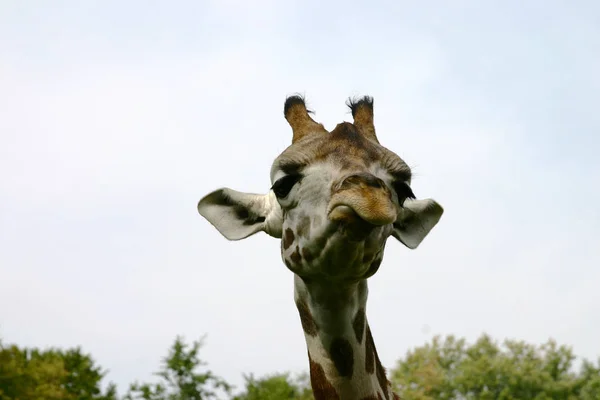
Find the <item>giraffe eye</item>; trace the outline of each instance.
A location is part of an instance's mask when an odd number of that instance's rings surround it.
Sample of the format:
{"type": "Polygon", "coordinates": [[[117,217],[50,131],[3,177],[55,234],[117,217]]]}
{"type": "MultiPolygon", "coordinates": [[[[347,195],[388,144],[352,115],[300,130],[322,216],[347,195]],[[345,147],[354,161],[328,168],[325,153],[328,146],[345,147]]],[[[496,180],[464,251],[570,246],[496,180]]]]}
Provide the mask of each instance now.
{"type": "Polygon", "coordinates": [[[415,199],[416,197],[413,192],[411,188],[406,182],[400,182],[395,182],[393,186],[397,194],[400,205],[402,206],[405,200],[408,199],[415,199]]]}
{"type": "Polygon", "coordinates": [[[297,174],[290,174],[279,179],[274,183],[271,189],[275,193],[276,197],[281,199],[286,197],[289,193],[295,184],[301,179],[301,175],[297,174]]]}

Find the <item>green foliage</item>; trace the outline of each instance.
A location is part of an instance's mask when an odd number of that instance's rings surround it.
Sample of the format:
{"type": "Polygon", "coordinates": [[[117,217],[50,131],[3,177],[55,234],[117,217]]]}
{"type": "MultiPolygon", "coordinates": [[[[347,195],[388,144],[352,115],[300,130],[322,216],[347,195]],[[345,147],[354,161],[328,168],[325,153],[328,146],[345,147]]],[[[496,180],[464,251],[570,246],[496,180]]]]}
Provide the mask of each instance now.
{"type": "Polygon", "coordinates": [[[109,400],[116,399],[116,389],[114,385],[110,384],[106,394],[101,394],[100,384],[105,374],[100,367],[96,366],[90,356],[82,353],[80,349],[76,348],[62,352],[62,356],[67,375],[65,381],[65,387],[67,391],[75,396],[79,400],[109,400]]]}
{"type": "MultiPolygon", "coordinates": [[[[570,347],[558,346],[552,339],[539,347],[519,341],[507,340],[500,345],[484,334],[473,345],[451,335],[444,338],[436,337],[432,341],[407,353],[406,357],[398,361],[396,368],[391,371],[391,381],[401,398],[408,400],[515,400],[519,399],[546,400],[600,400],[600,360],[595,364],[584,360],[578,372],[574,371],[575,358],[570,347]]],[[[169,350],[156,375],[159,379],[157,383],[133,383],[123,400],[210,400],[225,397],[234,400],[308,400],[313,398],[307,373],[293,378],[287,373],[279,373],[257,378],[251,374],[246,376],[243,391],[231,397],[232,387],[221,378],[213,374],[199,356],[202,340],[187,345],[179,336],[169,350]]],[[[105,374],[90,357],[79,349],[55,350],[22,349],[14,345],[4,346],[0,341],[0,400],[117,400],[115,386],[111,385],[103,392],[100,384],[105,374]]]]}
{"type": "Polygon", "coordinates": [[[487,335],[483,335],[473,345],[467,345],[466,340],[448,336],[442,341],[440,337],[434,338],[432,342],[409,352],[405,358],[398,361],[396,368],[391,372],[391,381],[402,398],[410,400],[450,399],[495,399],[502,400],[531,399],[540,400],[563,399],[600,399],[600,364],[596,367],[585,361],[579,374],[573,372],[574,356],[571,349],[565,346],[558,346],[552,339],[539,347],[519,341],[506,340],[501,347],[487,335]]]}
{"type": "Polygon", "coordinates": [[[581,389],[580,396],[581,400],[595,400],[600,399],[600,358],[595,366],[588,361],[584,361],[581,370],[580,378],[584,383],[581,389]]]}
{"type": "Polygon", "coordinates": [[[245,382],[245,392],[234,397],[233,400],[309,400],[313,399],[312,394],[308,380],[308,375],[302,374],[295,379],[291,379],[288,373],[270,375],[259,379],[254,378],[252,374],[244,376],[245,382]]]}
{"type": "Polygon", "coordinates": [[[5,346],[0,343],[0,400],[116,400],[116,392],[114,386],[110,385],[106,393],[102,393],[100,386],[104,374],[99,367],[95,366],[93,361],[89,355],[84,354],[78,349],[63,351],[53,349],[42,351],[35,349],[21,349],[14,345],[5,346]]]}
{"type": "Polygon", "coordinates": [[[199,359],[198,354],[202,344],[202,340],[194,342],[191,347],[184,343],[182,338],[178,337],[169,351],[168,356],[163,359],[162,368],[155,374],[161,378],[161,383],[146,383],[142,384],[136,383],[132,384],[124,400],[203,400],[217,398],[217,390],[220,389],[229,394],[231,387],[225,381],[214,375],[211,371],[197,372],[198,368],[207,364],[199,359]]]}

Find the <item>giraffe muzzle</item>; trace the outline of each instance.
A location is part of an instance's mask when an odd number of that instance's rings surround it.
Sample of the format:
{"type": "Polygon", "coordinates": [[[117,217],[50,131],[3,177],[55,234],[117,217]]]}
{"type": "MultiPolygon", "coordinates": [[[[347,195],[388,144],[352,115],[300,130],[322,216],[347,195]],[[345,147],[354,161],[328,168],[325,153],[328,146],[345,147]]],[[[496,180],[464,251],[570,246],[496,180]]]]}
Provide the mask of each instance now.
{"type": "Polygon", "coordinates": [[[340,183],[338,188],[333,195],[328,208],[328,218],[333,221],[346,222],[354,222],[359,219],[372,225],[379,226],[391,224],[395,222],[397,217],[397,209],[392,199],[391,193],[383,181],[370,174],[364,173],[352,175],[347,177],[340,183]]]}

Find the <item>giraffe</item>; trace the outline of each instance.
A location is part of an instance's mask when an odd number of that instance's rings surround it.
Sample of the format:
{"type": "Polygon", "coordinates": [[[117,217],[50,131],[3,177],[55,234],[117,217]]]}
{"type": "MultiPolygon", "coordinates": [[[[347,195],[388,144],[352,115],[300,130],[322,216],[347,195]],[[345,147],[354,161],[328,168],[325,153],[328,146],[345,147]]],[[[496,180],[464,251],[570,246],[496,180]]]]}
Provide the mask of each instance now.
{"type": "Polygon", "coordinates": [[[293,131],[292,144],[273,161],[270,173],[272,187],[266,195],[239,192],[228,188],[221,188],[203,197],[198,204],[198,211],[228,240],[240,240],[261,231],[281,240],[282,261],[294,275],[294,298],[307,346],[311,386],[316,400],[358,400],[399,399],[393,392],[377,353],[366,315],[367,281],[380,267],[387,239],[392,236],[410,249],[415,249],[441,218],[444,209],[433,199],[417,200],[411,188],[411,169],[398,155],[379,144],[374,127],[373,98],[368,96],[347,101],[354,123],[342,122],[329,132],[309,115],[303,96],[293,95],[285,99],[284,115],[293,131]]]}

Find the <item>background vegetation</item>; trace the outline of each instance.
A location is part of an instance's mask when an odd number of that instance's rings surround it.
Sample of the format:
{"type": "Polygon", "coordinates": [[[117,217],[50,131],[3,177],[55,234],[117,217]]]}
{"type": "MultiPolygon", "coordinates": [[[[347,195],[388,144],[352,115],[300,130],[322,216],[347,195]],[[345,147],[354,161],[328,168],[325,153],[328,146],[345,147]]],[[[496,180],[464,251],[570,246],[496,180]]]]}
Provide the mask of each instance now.
{"type": "MultiPolygon", "coordinates": [[[[538,346],[520,341],[507,340],[500,344],[484,334],[474,343],[470,344],[465,340],[451,336],[434,338],[431,342],[410,351],[389,371],[391,381],[403,399],[412,400],[447,399],[532,399],[539,400],[562,399],[600,400],[600,359],[595,364],[585,359],[578,363],[570,347],[559,345],[552,340],[538,346]]],[[[0,400],[192,400],[215,399],[248,400],[303,400],[312,399],[308,374],[293,376],[289,373],[276,373],[258,378],[251,374],[245,376],[244,388],[235,388],[210,370],[200,356],[203,340],[187,343],[178,336],[157,369],[155,381],[147,383],[133,382],[125,394],[119,395],[114,384],[102,384],[107,371],[96,364],[90,355],[77,348],[64,350],[56,349],[31,349],[0,343],[0,400]]]]}

